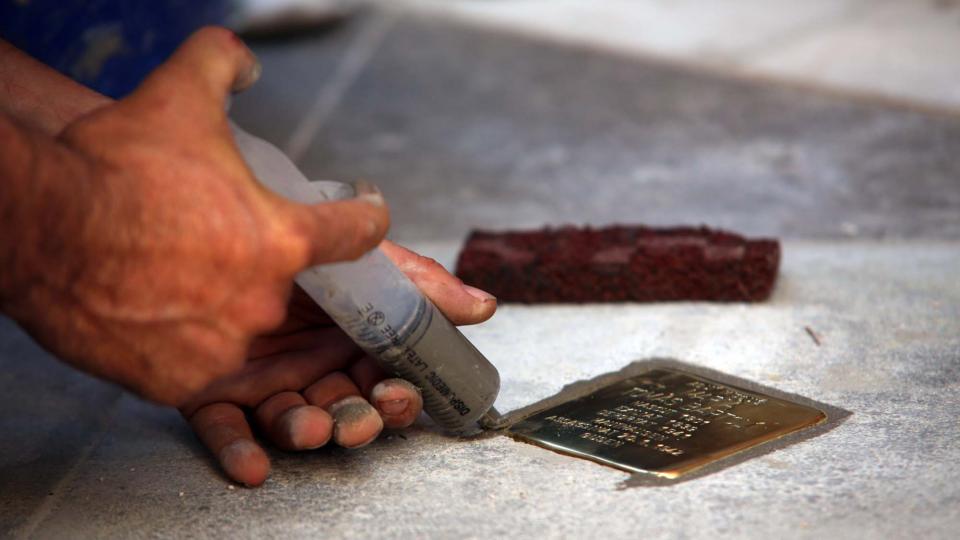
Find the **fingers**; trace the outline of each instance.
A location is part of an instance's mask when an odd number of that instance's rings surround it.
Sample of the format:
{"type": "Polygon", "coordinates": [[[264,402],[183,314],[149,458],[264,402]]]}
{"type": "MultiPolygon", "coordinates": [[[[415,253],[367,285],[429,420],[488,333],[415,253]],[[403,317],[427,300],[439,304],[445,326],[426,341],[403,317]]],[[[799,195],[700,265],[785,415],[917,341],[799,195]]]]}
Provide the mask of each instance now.
{"type": "Polygon", "coordinates": [[[172,56],[149,76],[142,87],[134,94],[189,104],[189,112],[215,118],[223,117],[227,94],[242,90],[253,84],[259,77],[261,69],[259,63],[252,53],[234,33],[224,28],[216,27],[206,27],[195,32],[176,50],[172,56]]]}
{"type": "Polygon", "coordinates": [[[352,364],[348,371],[350,377],[360,390],[361,395],[365,396],[369,396],[373,388],[381,381],[389,376],[370,356],[364,356],[352,364]]]}
{"type": "Polygon", "coordinates": [[[411,425],[421,413],[423,404],[422,397],[418,389],[412,384],[402,379],[394,378],[389,378],[371,357],[363,357],[351,366],[349,372],[352,379],[357,385],[362,393],[379,412],[385,426],[389,428],[402,428],[411,425]]]}
{"type": "Polygon", "coordinates": [[[466,285],[450,273],[434,260],[420,255],[388,241],[383,241],[380,246],[381,250],[420,288],[451,322],[457,325],[475,324],[489,319],[495,312],[497,305],[496,298],[488,293],[466,285]]]}
{"type": "MultiPolygon", "coordinates": [[[[320,378],[332,372],[346,368],[360,354],[354,343],[338,329],[332,327],[308,333],[304,341],[316,339],[316,346],[264,357],[248,362],[239,373],[219,379],[193,398],[191,402],[182,406],[181,410],[185,416],[191,416],[194,410],[204,404],[216,402],[228,402],[249,407],[255,407],[269,397],[280,392],[301,390],[320,378]]],[[[277,348],[263,342],[267,339],[260,339],[257,346],[263,351],[277,348]]],[[[279,336],[273,339],[296,341],[300,336],[279,336]]]]}
{"type": "Polygon", "coordinates": [[[308,403],[328,411],[334,420],[333,439],[337,444],[346,448],[356,448],[372,442],[379,434],[385,425],[379,414],[360,394],[360,390],[348,376],[341,372],[335,372],[319,380],[302,392],[308,403]]]}
{"type": "Polygon", "coordinates": [[[332,438],[340,447],[355,448],[366,445],[377,437],[383,427],[398,428],[406,427],[413,423],[422,410],[422,398],[415,386],[401,379],[385,379],[385,374],[372,359],[365,357],[350,366],[349,373],[335,372],[321,378],[302,392],[283,392],[270,397],[256,408],[255,417],[260,428],[278,447],[288,450],[314,449],[324,445],[332,438]]]}
{"type": "Polygon", "coordinates": [[[367,188],[366,192],[358,194],[357,198],[306,205],[290,203],[289,215],[294,219],[295,226],[309,243],[308,260],[304,266],[310,266],[326,263],[353,260],[374,248],[381,242],[389,227],[389,212],[382,196],[375,188],[367,188]]]}
{"type": "MultiPolygon", "coordinates": [[[[332,440],[344,448],[358,448],[370,443],[380,434],[384,426],[396,428],[409,426],[422,411],[422,397],[413,385],[401,379],[384,379],[382,371],[367,357],[351,366],[350,376],[340,371],[334,372],[319,379],[302,392],[285,391],[274,394],[257,405],[253,415],[262,432],[278,447],[287,450],[305,450],[319,448],[332,440]]],[[[250,486],[262,485],[269,472],[269,461],[262,448],[255,443],[245,416],[238,406],[230,403],[219,402],[202,406],[187,416],[191,425],[203,443],[217,458],[226,474],[232,479],[250,486]]]]}
{"type": "Polygon", "coordinates": [[[198,409],[189,419],[190,424],[205,446],[215,455],[226,474],[232,479],[248,486],[257,486],[263,483],[269,473],[270,466],[268,457],[260,446],[255,443],[249,426],[243,413],[237,406],[226,403],[215,403],[198,409]]]}
{"type": "Polygon", "coordinates": [[[278,447],[288,450],[314,449],[324,445],[332,438],[339,445],[348,448],[355,448],[366,445],[377,437],[383,427],[399,428],[406,427],[414,422],[422,409],[422,398],[418,390],[410,383],[397,379],[385,379],[385,374],[371,358],[365,357],[350,366],[349,373],[334,372],[318,380],[302,392],[282,392],[269,398],[257,407],[255,414],[258,425],[278,447]]]}
{"type": "Polygon", "coordinates": [[[299,392],[282,392],[269,398],[256,408],[255,417],[260,428],[280,448],[287,450],[303,450],[319,448],[324,445],[331,439],[333,432],[333,418],[325,410],[308,404],[299,392]]]}
{"type": "Polygon", "coordinates": [[[409,426],[416,420],[423,408],[423,401],[420,391],[411,383],[403,379],[391,378],[382,381],[373,388],[368,399],[379,411],[386,427],[393,428],[401,428],[409,426]]]}

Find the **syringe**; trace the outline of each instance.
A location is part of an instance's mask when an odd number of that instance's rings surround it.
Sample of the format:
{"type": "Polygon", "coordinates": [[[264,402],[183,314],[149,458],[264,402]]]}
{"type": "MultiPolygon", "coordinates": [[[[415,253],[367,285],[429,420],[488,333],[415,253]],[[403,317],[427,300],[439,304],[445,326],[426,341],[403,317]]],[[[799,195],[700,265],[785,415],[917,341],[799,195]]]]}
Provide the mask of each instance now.
{"type": "MultiPolygon", "coordinates": [[[[386,370],[413,383],[422,393],[425,411],[442,427],[457,433],[474,429],[478,421],[487,426],[495,426],[500,417],[492,407],[499,390],[499,375],[496,369],[379,249],[374,249],[355,261],[322,265],[306,269],[295,280],[353,340],[386,370]]],[[[257,178],[275,192],[296,202],[311,203],[354,197],[352,186],[335,182],[310,182],[280,150],[232,125],[235,141],[257,178]]]]}

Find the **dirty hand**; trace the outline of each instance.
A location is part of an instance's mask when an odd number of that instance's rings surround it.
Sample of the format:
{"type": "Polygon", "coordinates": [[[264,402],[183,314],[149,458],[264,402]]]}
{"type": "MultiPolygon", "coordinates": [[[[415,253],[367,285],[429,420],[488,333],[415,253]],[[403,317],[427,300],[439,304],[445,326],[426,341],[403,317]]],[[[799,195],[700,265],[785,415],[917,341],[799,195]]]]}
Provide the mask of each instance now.
{"type": "MultiPolygon", "coordinates": [[[[323,446],[331,440],[341,446],[351,448],[362,446],[374,440],[382,429],[407,427],[416,419],[422,409],[422,399],[414,386],[404,380],[387,378],[370,357],[364,355],[301,290],[296,289],[292,298],[287,320],[275,331],[256,340],[250,350],[251,361],[238,373],[219,380],[181,409],[200,438],[216,457],[229,478],[247,485],[260,485],[269,474],[269,460],[262,448],[255,443],[245,411],[249,413],[259,431],[282,450],[305,450],[323,446]]],[[[434,261],[385,241],[380,247],[420,288],[454,324],[472,324],[488,319],[496,309],[496,300],[488,294],[463,284],[434,261]]]]}
{"type": "MultiPolygon", "coordinates": [[[[0,257],[9,267],[0,277],[0,310],[12,316],[45,346],[79,368],[122,384],[152,400],[178,405],[204,443],[217,455],[229,477],[249,485],[262,484],[270,468],[265,453],[253,440],[242,408],[252,410],[257,423],[270,440],[285,449],[314,448],[332,439],[344,447],[362,446],[377,436],[381,428],[409,426],[423,406],[416,389],[403,381],[387,378],[298,290],[290,298],[292,276],[307,265],[353,258],[378,244],[389,222],[383,200],[374,192],[353,200],[310,206],[292,204],[265,191],[253,178],[234,147],[224,113],[224,96],[253,82],[258,69],[252,55],[229,31],[207,28],[194,35],[130,97],[115,103],[75,84],[21,56],[15,59],[50,91],[2,103],[9,116],[0,115],[2,185],[0,196],[0,257]]],[[[382,248],[455,323],[474,323],[490,318],[497,305],[492,296],[464,285],[433,262],[384,241],[382,248]]]]}
{"type": "Polygon", "coordinates": [[[311,206],[292,203],[272,194],[256,182],[233,143],[225,112],[225,100],[231,91],[250,85],[260,71],[254,56],[231,31],[211,27],[193,35],[129,97],[96,109],[66,126],[55,138],[8,122],[0,126],[5,144],[13,144],[9,156],[22,156],[4,182],[0,258],[8,268],[0,279],[0,308],[15,319],[45,347],[82,370],[119,383],[154,401],[178,406],[219,377],[242,368],[253,337],[276,328],[285,320],[293,275],[309,265],[355,258],[378,244],[388,227],[388,212],[379,193],[311,206]]]}

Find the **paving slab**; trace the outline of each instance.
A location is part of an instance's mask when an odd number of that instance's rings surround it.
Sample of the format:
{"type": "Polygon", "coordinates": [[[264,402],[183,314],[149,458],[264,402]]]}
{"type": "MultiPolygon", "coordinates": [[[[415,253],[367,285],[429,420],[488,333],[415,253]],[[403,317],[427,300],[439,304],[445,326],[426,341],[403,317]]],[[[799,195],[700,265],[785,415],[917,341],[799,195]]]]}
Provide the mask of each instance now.
{"type": "MultiPolygon", "coordinates": [[[[931,242],[899,243],[800,242],[786,244],[782,281],[771,301],[762,305],[682,303],[535,307],[506,305],[490,323],[466,329],[469,336],[500,369],[504,383],[498,406],[507,411],[551,395],[567,384],[619,369],[638,358],[671,357],[847,409],[853,414],[833,431],[700,478],[667,487],[630,487],[626,473],[496,435],[469,440],[442,436],[425,419],[416,427],[388,435],[362,451],[322,450],[300,454],[275,453],[273,477],[260,489],[234,488],[218,474],[176,414],[126,397],[111,428],[35,531],[35,537],[245,537],[430,538],[637,536],[700,538],[951,537],[960,523],[960,465],[956,459],[960,428],[960,284],[953,277],[960,266],[960,244],[931,242]],[[818,347],[803,328],[814,328],[822,341],[818,347]]],[[[448,263],[458,247],[453,242],[416,246],[448,263]]]]}
{"type": "Polygon", "coordinates": [[[42,511],[59,489],[63,481],[71,476],[96,443],[111,418],[121,393],[119,389],[68,368],[36,345],[23,331],[7,318],[0,316],[0,408],[4,411],[0,415],[0,537],[5,537],[24,527],[31,527],[31,517],[42,511]]]}

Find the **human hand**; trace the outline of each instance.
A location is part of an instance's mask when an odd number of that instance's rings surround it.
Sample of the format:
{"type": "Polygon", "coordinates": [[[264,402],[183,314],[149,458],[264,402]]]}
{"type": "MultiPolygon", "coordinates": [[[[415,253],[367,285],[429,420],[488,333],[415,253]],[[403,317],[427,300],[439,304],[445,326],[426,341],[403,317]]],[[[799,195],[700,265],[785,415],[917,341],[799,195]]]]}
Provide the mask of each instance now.
{"type": "MultiPolygon", "coordinates": [[[[269,460],[263,449],[255,442],[246,411],[260,432],[277,447],[287,450],[306,450],[320,447],[332,440],[341,447],[354,448],[365,445],[375,439],[383,427],[402,428],[414,422],[422,409],[422,398],[413,385],[401,379],[391,379],[341,332],[305,293],[297,289],[292,297],[287,319],[279,329],[254,341],[250,351],[250,361],[241,371],[218,380],[181,409],[200,439],[217,458],[222,468],[231,479],[252,486],[262,484],[269,472],[269,460]]],[[[421,289],[454,324],[473,324],[488,319],[496,308],[496,300],[488,294],[463,284],[434,261],[385,241],[380,247],[421,289]]]]}
{"type": "MultiPolygon", "coordinates": [[[[252,83],[259,71],[255,58],[232,32],[210,27],[194,34],[127,99],[105,104],[71,122],[55,136],[0,115],[0,165],[4,179],[0,186],[0,258],[8,268],[0,277],[0,309],[18,321],[40,344],[80,369],[121,384],[143,396],[162,403],[180,405],[217,378],[242,368],[255,337],[278,327],[286,319],[293,275],[310,265],[355,258],[379,244],[388,226],[388,212],[379,193],[367,193],[355,199],[308,206],[293,203],[274,195],[256,182],[234,145],[224,111],[226,95],[252,83]]],[[[262,341],[259,351],[271,350],[262,341]]]]}

